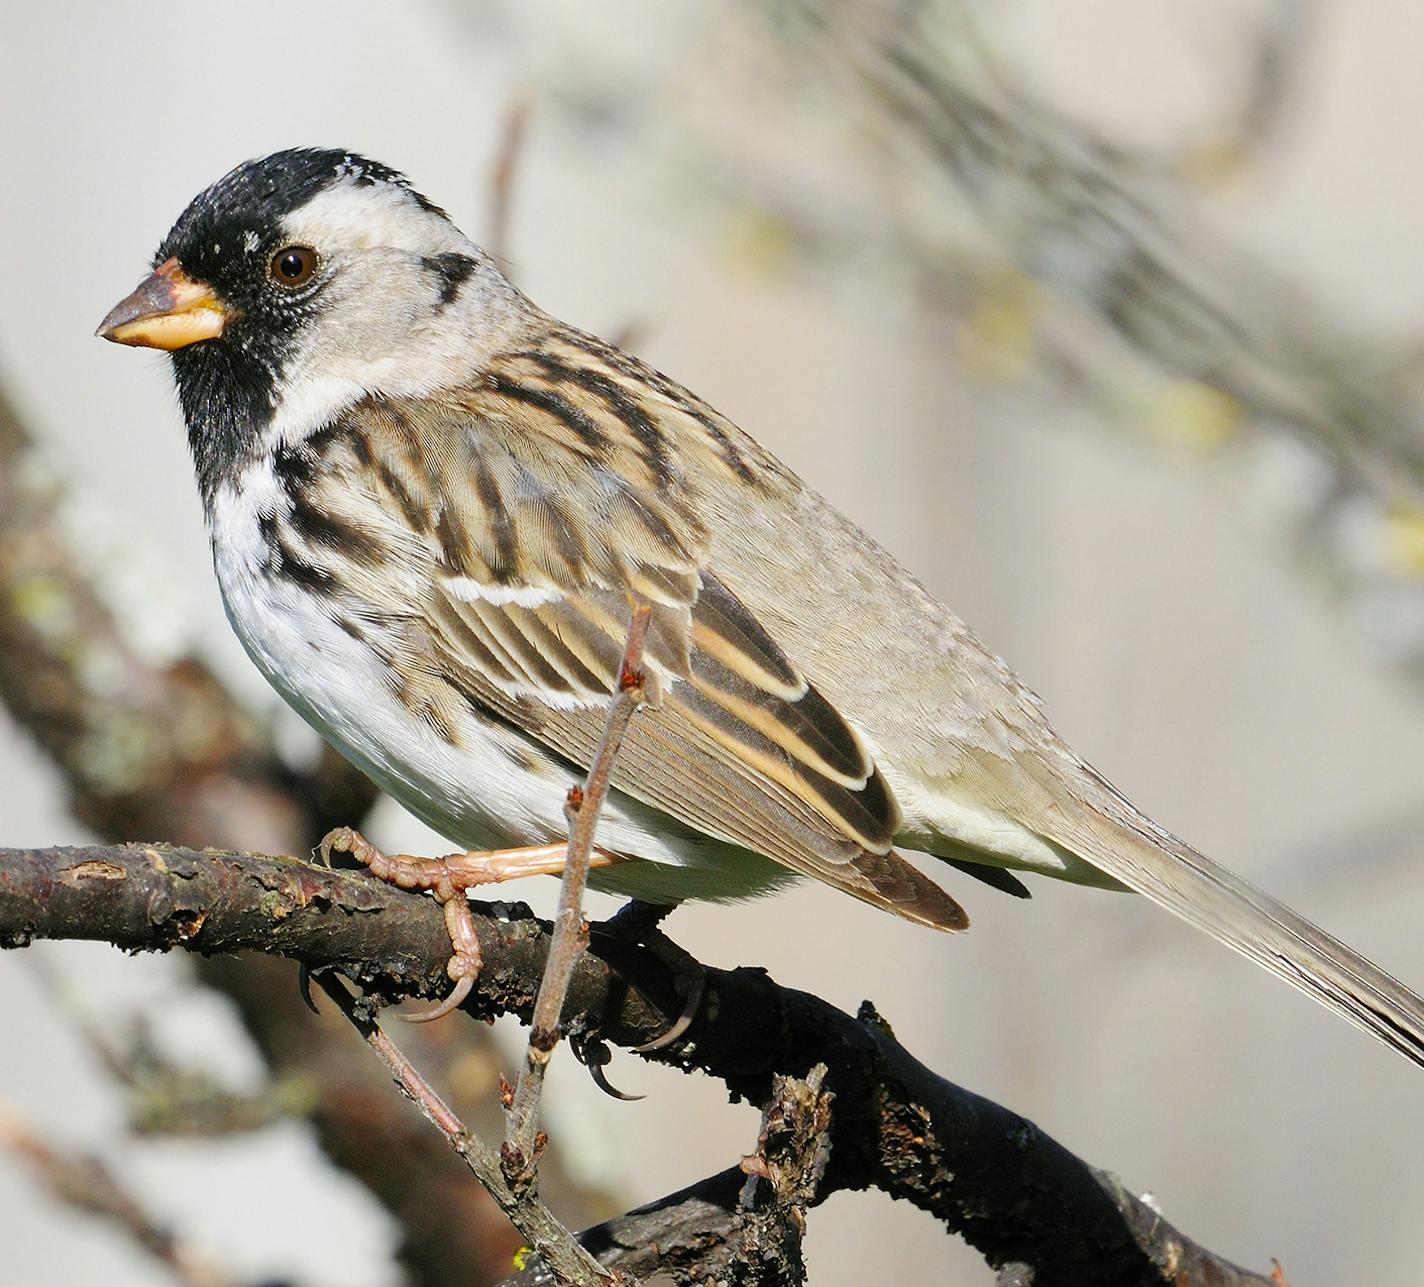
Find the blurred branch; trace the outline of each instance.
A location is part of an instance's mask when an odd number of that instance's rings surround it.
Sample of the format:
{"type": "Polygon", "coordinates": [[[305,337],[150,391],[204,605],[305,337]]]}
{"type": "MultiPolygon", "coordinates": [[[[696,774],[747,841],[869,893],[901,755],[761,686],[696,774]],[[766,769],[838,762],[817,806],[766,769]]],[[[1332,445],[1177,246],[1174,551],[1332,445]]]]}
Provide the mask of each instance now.
{"type": "MultiPolygon", "coordinates": [[[[826,1064],[825,1090],[836,1097],[829,1159],[814,1197],[871,1186],[917,1205],[963,1236],[994,1265],[1017,1261],[1036,1266],[1044,1284],[1239,1284],[1263,1287],[1268,1280],[1236,1268],[1187,1240],[1110,1176],[1077,1159],[1026,1120],[933,1074],[902,1048],[872,1006],[853,1018],[811,995],[779,987],[759,969],[705,969],[705,1002],[698,1017],[678,1039],[644,1057],[721,1078],[734,1095],[764,1106],[772,1100],[777,1075],[804,1078],[819,1063],[826,1064]]],[[[172,847],[89,847],[43,850],[0,849],[0,944],[19,946],[38,938],[99,938],[130,950],[176,947],[212,954],[254,950],[286,955],[352,977],[374,1000],[437,994],[445,987],[449,940],[440,906],[358,874],[332,871],[288,859],[172,847]]],[[[562,1026],[635,1048],[661,1035],[682,1007],[675,970],[656,952],[594,925],[589,947],[575,966],[562,1026]]],[[[517,907],[477,905],[476,925],[484,967],[464,1010],[478,1019],[511,1012],[528,1021],[549,950],[548,928],[517,907]]]]}
{"type": "Polygon", "coordinates": [[[75,1209],[104,1218],[166,1266],[183,1287],[230,1287],[238,1280],[214,1266],[207,1257],[180,1242],[173,1232],[155,1221],[101,1160],[90,1155],[66,1154],[48,1144],[0,1104],[0,1148],[7,1149],[26,1163],[31,1174],[53,1197],[75,1209]]]}
{"type": "Polygon", "coordinates": [[[1317,0],[1273,0],[1251,45],[1252,64],[1233,133],[1242,141],[1243,148],[1258,151],[1274,139],[1288,113],[1291,99],[1299,86],[1305,50],[1318,7],[1317,0]]]}
{"type": "Polygon", "coordinates": [[[209,668],[192,656],[164,663],[146,657],[104,598],[104,563],[76,540],[73,518],[79,502],[68,495],[59,476],[0,388],[0,701],[63,774],[75,816],[102,835],[123,838],[158,834],[197,844],[242,833],[246,846],[287,847],[302,843],[332,812],[351,820],[364,814],[375,794],[355,770],[331,756],[305,775],[284,765],[262,728],[244,713],[209,668]]]}
{"type": "Polygon", "coordinates": [[[128,1029],[112,1036],[89,1007],[86,996],[72,986],[44,955],[32,952],[25,960],[38,983],[47,992],[50,1013],[67,1022],[97,1062],[121,1088],[126,1102],[128,1130],[135,1136],[212,1137],[256,1131],[283,1117],[304,1116],[315,1106],[316,1095],[308,1077],[274,1078],[252,1095],[230,1091],[209,1071],[175,1063],[164,1056],[154,1041],[146,1016],[140,1014],[128,1029]]]}
{"type": "Polygon", "coordinates": [[[508,272],[509,239],[515,178],[527,135],[529,104],[522,99],[514,101],[506,108],[501,129],[500,142],[489,178],[488,240],[485,248],[508,272]]]}
{"type": "MultiPolygon", "coordinates": [[[[988,61],[975,59],[934,21],[946,4],[885,9],[874,23],[832,0],[791,0],[781,8],[805,19],[798,31],[830,78],[857,89],[856,105],[896,139],[900,181],[924,189],[925,160],[972,210],[998,250],[1073,317],[1045,315],[1040,335],[1045,347],[1086,376],[1091,392],[1126,427],[1145,436],[1179,435],[1207,450],[1215,448],[1244,476],[1250,506],[1273,521],[1367,635],[1367,643],[1424,678],[1424,560],[1417,557],[1424,516],[1424,407],[1404,360],[1367,349],[1347,335],[1328,310],[1193,219],[1195,202],[1179,181],[1044,105],[988,61]],[[1166,376],[1155,394],[1144,394],[1134,360],[1166,376]]],[[[1280,54],[1300,38],[1286,8],[1280,54]]]]}
{"type": "MultiPolygon", "coordinates": [[[[1058,407],[1066,391],[1091,404],[1098,417],[1157,449],[1219,461],[1250,517],[1270,529],[1355,631],[1370,655],[1424,680],[1424,392],[1410,343],[1355,338],[1334,311],[1211,228],[1190,178],[1208,168],[1180,154],[1137,154],[1044,103],[985,33],[993,7],[956,0],[871,4],[834,0],[781,0],[678,25],[665,57],[633,61],[611,45],[591,54],[586,38],[547,61],[546,98],[577,131],[580,155],[594,156],[606,183],[614,150],[648,168],[752,271],[870,281],[888,310],[926,304],[957,324],[961,369],[999,382],[1036,380],[1058,407]],[[718,40],[733,73],[690,92],[676,68],[718,40]]],[[[1242,86],[1221,137],[1203,144],[1245,161],[1279,135],[1311,28],[1311,0],[1278,0],[1255,33],[1234,42],[1242,86]]]]}

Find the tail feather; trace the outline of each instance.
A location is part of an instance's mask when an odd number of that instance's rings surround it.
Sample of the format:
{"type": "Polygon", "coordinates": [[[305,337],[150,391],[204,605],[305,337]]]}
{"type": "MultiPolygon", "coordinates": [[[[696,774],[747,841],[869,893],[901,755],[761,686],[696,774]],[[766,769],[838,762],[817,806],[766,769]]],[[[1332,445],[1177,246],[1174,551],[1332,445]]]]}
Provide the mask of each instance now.
{"type": "Polygon", "coordinates": [[[1257,963],[1396,1050],[1417,1065],[1424,1067],[1424,999],[1343,943],[1264,892],[1134,813],[1130,822],[1097,814],[1090,834],[1063,837],[1063,842],[1123,883],[1257,963]]]}

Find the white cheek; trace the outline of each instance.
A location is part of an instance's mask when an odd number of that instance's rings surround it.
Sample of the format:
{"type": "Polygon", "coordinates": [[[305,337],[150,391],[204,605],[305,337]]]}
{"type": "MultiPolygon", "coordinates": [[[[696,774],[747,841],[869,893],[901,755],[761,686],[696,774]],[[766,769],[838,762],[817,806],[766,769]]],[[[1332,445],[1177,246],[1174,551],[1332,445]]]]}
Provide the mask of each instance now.
{"type": "Polygon", "coordinates": [[[504,345],[501,332],[482,315],[468,316],[463,309],[430,315],[429,283],[423,274],[371,272],[371,265],[354,263],[336,269],[348,278],[333,282],[326,309],[298,335],[294,350],[285,363],[272,420],[264,441],[266,448],[295,443],[329,424],[363,397],[426,398],[475,380],[494,350],[504,345]]]}

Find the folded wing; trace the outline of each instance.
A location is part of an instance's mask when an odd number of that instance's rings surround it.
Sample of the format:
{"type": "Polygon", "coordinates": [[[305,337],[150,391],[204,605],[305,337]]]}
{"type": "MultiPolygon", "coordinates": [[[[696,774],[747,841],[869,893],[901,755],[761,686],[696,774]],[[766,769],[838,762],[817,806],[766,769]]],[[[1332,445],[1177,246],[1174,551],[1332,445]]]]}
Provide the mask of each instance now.
{"type": "Polygon", "coordinates": [[[566,335],[499,363],[484,388],[446,406],[373,400],[355,409],[396,509],[427,516],[421,537],[435,564],[419,601],[421,631],[439,672],[465,695],[580,768],[588,765],[602,733],[634,596],[653,605],[645,658],[651,700],[629,729],[612,771],[615,788],[715,837],[743,846],[909,919],[953,930],[968,924],[962,908],[893,849],[900,808],[863,741],[706,564],[709,541],[685,474],[692,451],[707,455],[695,468],[747,468],[716,438],[698,438],[693,417],[663,403],[655,413],[637,403],[637,380],[622,381],[603,368],[578,375],[591,354],[566,335]],[[421,451],[400,450],[418,437],[421,451]]]}

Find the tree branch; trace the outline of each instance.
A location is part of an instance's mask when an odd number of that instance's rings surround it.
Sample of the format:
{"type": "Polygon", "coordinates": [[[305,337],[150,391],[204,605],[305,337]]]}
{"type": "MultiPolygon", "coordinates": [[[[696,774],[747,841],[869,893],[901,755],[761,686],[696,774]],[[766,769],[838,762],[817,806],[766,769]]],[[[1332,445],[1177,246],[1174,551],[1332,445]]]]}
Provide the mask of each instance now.
{"type": "MultiPolygon", "coordinates": [[[[832,1150],[816,1199],[840,1189],[875,1187],[924,1209],[976,1247],[994,1267],[1017,1261],[1035,1268],[1035,1287],[1139,1287],[1143,1284],[1267,1287],[1270,1280],[1228,1264],[1180,1234],[1109,1175],[1085,1164],[1020,1116],[933,1074],[902,1048],[870,1005],[855,1018],[808,994],[780,987],[759,969],[707,970],[705,1006],[685,1035],[645,1057],[721,1078],[735,1096],[765,1105],[777,1074],[802,1078],[818,1063],[826,1064],[825,1089],[835,1095],[832,1150]]],[[[356,873],[331,871],[290,859],[153,846],[0,851],[0,944],[17,947],[37,938],[99,938],[131,950],[176,947],[210,954],[259,950],[337,969],[379,996],[436,995],[447,985],[448,938],[440,907],[356,873]]],[[[682,1008],[673,972],[656,954],[596,925],[573,974],[562,1022],[630,1048],[660,1035],[682,1008]]],[[[477,1018],[512,1012],[528,1021],[548,953],[548,928],[519,906],[474,904],[484,969],[464,1009],[477,1018]]],[[[638,1225],[630,1214],[617,1236],[625,1240],[638,1225]]],[[[622,1253],[614,1246],[603,1263],[617,1264],[622,1253]]]]}
{"type": "Polygon", "coordinates": [[[0,1149],[8,1150],[26,1164],[36,1183],[47,1189],[53,1197],[78,1211],[104,1218],[127,1236],[130,1241],[160,1261],[181,1287],[235,1287],[237,1277],[219,1268],[208,1256],[180,1240],[171,1230],[149,1213],[142,1202],[97,1156],[61,1151],[46,1142],[0,1103],[0,1149]]]}
{"type": "MultiPolygon", "coordinates": [[[[587,1230],[580,1237],[580,1242],[601,1264],[645,1276],[662,1273],[677,1283],[723,1281],[734,1253],[740,1227],[739,1198],[748,1177],[735,1165],[702,1181],[587,1230]]],[[[541,1266],[530,1264],[503,1281],[498,1287],[545,1287],[547,1277],[541,1266]]]]}
{"type": "Polygon", "coordinates": [[[540,1200],[534,1187],[528,1183],[516,1189],[506,1182],[499,1155],[471,1133],[392,1042],[363,1000],[350,996],[338,982],[319,977],[318,983],[384,1064],[401,1091],[437,1129],[542,1260],[560,1287],[603,1287],[616,1281],[612,1273],[600,1267],[540,1200]]]}
{"type": "Polygon", "coordinates": [[[756,1153],[742,1161],[741,1169],[748,1177],[738,1199],[741,1229],[728,1277],[731,1287],[799,1287],[807,1281],[802,1249],[806,1208],[816,1199],[830,1155],[831,1093],[822,1090],[827,1071],[825,1064],[817,1064],[804,1079],[780,1076],[773,1078],[772,1096],[764,1110],[756,1153]]]}

